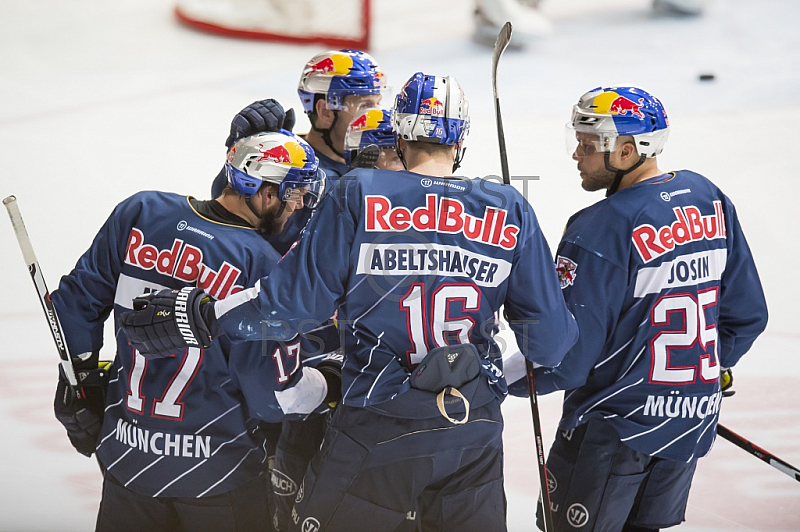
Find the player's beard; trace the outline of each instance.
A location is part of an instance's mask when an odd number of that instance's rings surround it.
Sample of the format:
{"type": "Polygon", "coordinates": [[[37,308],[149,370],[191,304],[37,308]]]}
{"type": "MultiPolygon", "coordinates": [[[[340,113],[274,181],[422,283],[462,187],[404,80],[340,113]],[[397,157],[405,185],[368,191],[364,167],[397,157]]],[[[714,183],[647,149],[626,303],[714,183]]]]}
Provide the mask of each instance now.
{"type": "Polygon", "coordinates": [[[260,218],[257,230],[262,236],[274,235],[279,233],[282,231],[286,221],[285,219],[279,219],[278,214],[282,207],[286,208],[282,203],[278,203],[274,208],[267,210],[260,218]]]}
{"type": "Polygon", "coordinates": [[[582,181],[581,185],[584,190],[591,192],[606,189],[612,186],[616,174],[603,168],[592,171],[586,171],[581,175],[582,181]]]}

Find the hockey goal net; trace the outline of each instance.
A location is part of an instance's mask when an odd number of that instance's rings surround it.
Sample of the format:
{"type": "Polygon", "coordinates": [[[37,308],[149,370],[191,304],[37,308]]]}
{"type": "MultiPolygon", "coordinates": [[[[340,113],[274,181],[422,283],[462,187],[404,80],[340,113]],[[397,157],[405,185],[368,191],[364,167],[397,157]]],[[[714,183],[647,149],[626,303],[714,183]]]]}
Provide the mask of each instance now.
{"type": "Polygon", "coordinates": [[[297,44],[322,44],[334,48],[354,48],[364,50],[369,49],[370,31],[370,0],[346,0],[342,1],[324,0],[178,0],[174,11],[179,21],[192,28],[207,32],[234,37],[269,40],[297,44]]]}

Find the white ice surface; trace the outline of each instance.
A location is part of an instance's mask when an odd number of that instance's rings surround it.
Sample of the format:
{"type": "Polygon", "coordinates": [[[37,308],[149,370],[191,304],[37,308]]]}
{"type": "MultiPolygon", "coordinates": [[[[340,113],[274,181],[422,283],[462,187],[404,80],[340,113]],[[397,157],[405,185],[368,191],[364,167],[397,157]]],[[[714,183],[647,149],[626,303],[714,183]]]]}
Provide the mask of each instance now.
{"type": "MultiPolygon", "coordinates": [[[[800,368],[797,358],[800,336],[794,314],[800,291],[795,266],[800,255],[793,231],[800,226],[796,198],[794,143],[800,119],[800,36],[800,4],[794,0],[716,0],[702,18],[654,17],[647,0],[546,0],[544,10],[554,19],[555,35],[520,52],[508,51],[500,66],[500,92],[512,175],[540,175],[527,192],[553,248],[569,214],[601,198],[581,191],[575,167],[564,150],[563,126],[578,95],[595,86],[628,83],[642,86],[660,96],[670,116],[672,134],[660,162],[663,169],[692,169],[711,177],[734,200],[760,270],[771,312],[768,330],[736,369],[736,396],[726,401],[721,421],[791,463],[800,465],[800,409],[796,389],[800,368]],[[713,82],[698,82],[700,73],[716,74],[713,82]]],[[[295,88],[301,65],[321,48],[226,39],[193,32],[176,24],[167,0],[0,1],[0,197],[16,194],[40,263],[52,290],[77,260],[115,204],[140,189],[162,189],[207,197],[211,180],[222,163],[229,120],[241,107],[255,100],[272,96],[300,110],[295,88]]],[[[5,283],[0,318],[0,531],[93,529],[101,481],[95,464],[73,452],[51,409],[57,357],[8,222],[0,222],[0,270],[5,283]]],[[[491,52],[470,42],[470,3],[465,0],[409,1],[374,0],[375,23],[374,52],[396,90],[416,71],[457,76],[471,103],[472,126],[463,173],[474,176],[500,173],[490,82],[491,52]]],[[[696,532],[800,530],[800,484],[720,439],[709,456],[700,462],[683,530],[696,532]]],[[[528,401],[511,398],[504,405],[509,530],[533,530],[538,481],[528,401]]],[[[558,395],[541,399],[546,447],[554,433],[560,410],[558,395]]],[[[303,133],[309,126],[303,118],[295,129],[303,133]]]]}

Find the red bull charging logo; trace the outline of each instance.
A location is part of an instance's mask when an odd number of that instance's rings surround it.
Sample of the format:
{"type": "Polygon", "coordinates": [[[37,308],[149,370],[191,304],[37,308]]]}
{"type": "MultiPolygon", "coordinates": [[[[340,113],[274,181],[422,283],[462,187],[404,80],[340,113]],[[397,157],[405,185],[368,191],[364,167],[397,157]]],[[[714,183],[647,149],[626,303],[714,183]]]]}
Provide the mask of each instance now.
{"type": "Polygon", "coordinates": [[[256,161],[261,162],[267,161],[294,167],[302,167],[305,163],[306,154],[302,147],[297,142],[289,141],[283,144],[279,144],[269,148],[265,148],[263,144],[259,144],[259,150],[262,155],[256,161]]]}
{"type": "Polygon", "coordinates": [[[343,54],[332,54],[316,62],[309,63],[307,67],[310,72],[315,72],[330,75],[344,75],[349,73],[353,65],[353,59],[349,55],[343,54]]]}
{"type": "Polygon", "coordinates": [[[432,97],[421,101],[419,110],[419,114],[427,114],[433,117],[444,117],[444,103],[440,100],[435,97],[432,97]]]}
{"type": "Polygon", "coordinates": [[[370,109],[351,122],[350,127],[352,131],[361,130],[373,130],[378,128],[383,117],[383,112],[379,109],[370,109]]]}
{"type": "Polygon", "coordinates": [[[629,113],[633,116],[644,118],[644,114],[640,110],[644,103],[644,98],[639,98],[637,103],[612,91],[601,93],[596,97],[593,102],[596,112],[600,114],[625,115],[629,113]]]}

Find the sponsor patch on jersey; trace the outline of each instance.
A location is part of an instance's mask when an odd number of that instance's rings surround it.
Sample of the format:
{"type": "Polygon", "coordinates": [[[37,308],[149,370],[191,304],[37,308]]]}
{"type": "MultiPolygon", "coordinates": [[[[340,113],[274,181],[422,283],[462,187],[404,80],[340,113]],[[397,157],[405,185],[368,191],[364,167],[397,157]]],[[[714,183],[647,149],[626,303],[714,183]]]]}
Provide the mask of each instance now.
{"type": "Polygon", "coordinates": [[[691,205],[683,207],[674,207],[673,212],[676,220],[657,228],[649,224],[642,224],[632,230],[632,241],[643,262],[647,263],[685,244],[706,240],[724,239],[727,237],[724,210],[721,201],[713,201],[714,214],[703,215],[698,207],[691,205]]]}
{"type": "Polygon", "coordinates": [[[154,270],[163,275],[189,283],[196,283],[197,287],[204,289],[208,294],[218,300],[224,299],[229,295],[242,291],[244,287],[235,283],[242,274],[242,270],[224,260],[218,271],[213,270],[204,263],[204,255],[201,249],[188,243],[181,239],[175,238],[170,248],[160,249],[153,245],[146,243],[146,237],[143,231],[134,226],[129,235],[125,255],[125,263],[144,270],[154,270]]]}
{"type": "Polygon", "coordinates": [[[687,188],[686,189],[682,189],[670,192],[662,191],[660,194],[661,199],[668,203],[674,196],[676,196],[691,193],[691,189],[687,188]]]}
{"type": "MultiPolygon", "coordinates": [[[[365,200],[365,232],[404,232],[410,230],[421,232],[436,232],[444,234],[459,234],[471,241],[499,247],[505,250],[515,249],[520,228],[512,224],[506,224],[507,211],[496,207],[486,207],[481,217],[469,213],[462,202],[453,197],[440,197],[435,194],[426,194],[425,205],[412,209],[403,205],[393,206],[389,198],[379,195],[366,195],[365,200]]],[[[455,182],[454,186],[463,186],[455,182]]]]}
{"type": "Polygon", "coordinates": [[[556,269],[560,284],[562,290],[569,286],[573,285],[576,277],[576,272],[578,265],[577,263],[567,257],[564,257],[559,255],[556,260],[556,269]]]}

